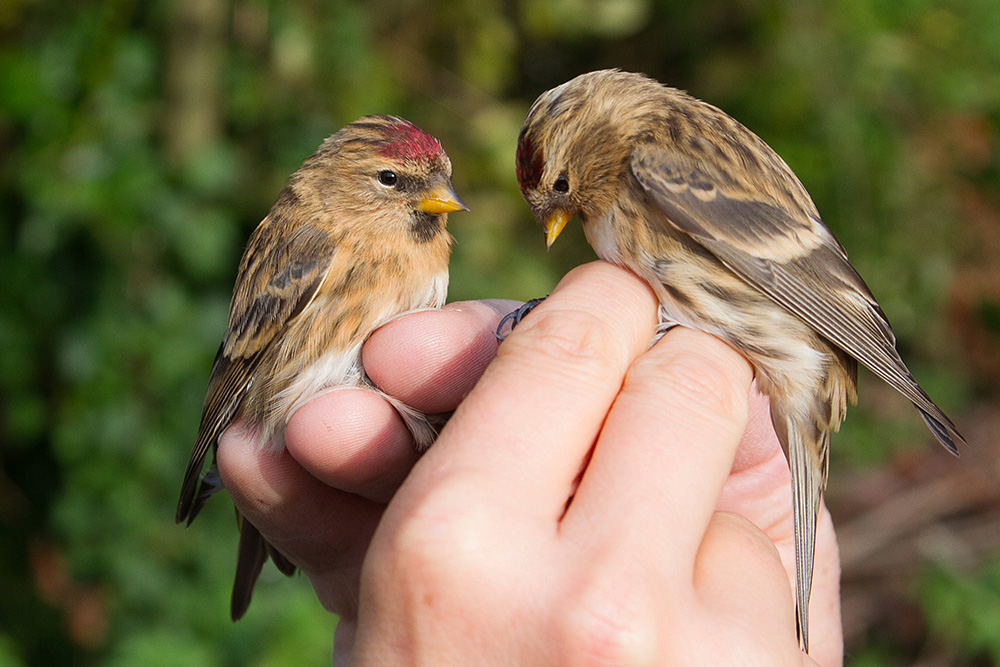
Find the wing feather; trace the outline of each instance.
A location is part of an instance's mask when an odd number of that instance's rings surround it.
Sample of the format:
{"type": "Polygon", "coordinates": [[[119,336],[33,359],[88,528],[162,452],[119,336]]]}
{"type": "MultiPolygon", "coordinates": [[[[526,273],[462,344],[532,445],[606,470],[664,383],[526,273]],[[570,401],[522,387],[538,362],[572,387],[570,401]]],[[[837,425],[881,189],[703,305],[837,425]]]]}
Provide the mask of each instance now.
{"type": "MultiPolygon", "coordinates": [[[[895,349],[895,339],[887,320],[865,283],[850,264],[842,247],[820,221],[791,203],[795,199],[789,195],[784,202],[738,184],[718,168],[652,144],[643,144],[634,151],[630,160],[633,174],[673,227],[697,241],[736,274],[807,323],[820,334],[851,355],[914,403],[939,441],[952,452],[957,452],[956,442],[965,442],[953,424],[916,383],[895,349]]],[[[802,188],[789,170],[790,187],[802,188]]]]}
{"type": "Polygon", "coordinates": [[[254,233],[242,260],[230,313],[230,323],[213,365],[198,434],[185,473],[175,518],[178,523],[193,520],[209,496],[221,487],[217,479],[201,475],[208,452],[235,417],[246,394],[253,382],[255,373],[272,342],[278,339],[287,326],[314,299],[331,267],[335,244],[330,235],[310,225],[302,225],[289,232],[277,203],[271,213],[254,233]]]}

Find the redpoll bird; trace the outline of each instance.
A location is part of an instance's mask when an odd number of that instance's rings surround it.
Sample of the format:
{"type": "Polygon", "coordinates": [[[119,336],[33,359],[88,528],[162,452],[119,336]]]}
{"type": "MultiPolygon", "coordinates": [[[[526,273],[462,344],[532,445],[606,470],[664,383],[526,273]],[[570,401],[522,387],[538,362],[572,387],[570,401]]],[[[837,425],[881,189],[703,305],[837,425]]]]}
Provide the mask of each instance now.
{"type": "Polygon", "coordinates": [[[811,588],[816,521],[827,476],[830,433],[839,427],[848,403],[856,400],[857,360],[913,402],[937,439],[953,454],[964,440],[950,420],[916,383],[895,349],[895,338],[881,309],[830,231],[824,226],[808,193],[784,161],[763,141],[721,110],[641,75],[611,70],[584,74],[541,95],[528,112],[517,145],[517,176],[522,193],[545,230],[547,245],[551,245],[574,214],[580,216],[587,239],[601,258],[628,268],[650,284],[660,301],[661,321],[706,331],[729,343],[752,362],[760,390],[769,396],[775,430],[789,457],[792,479],[799,631],[804,650],[808,651],[808,605],[811,588]]]}
{"type": "MultiPolygon", "coordinates": [[[[387,320],[412,309],[442,306],[446,297],[451,237],[445,229],[447,213],[467,209],[451,188],[451,163],[438,141],[406,120],[391,116],[368,116],[331,135],[292,177],[250,239],[241,262],[230,309],[229,324],[212,369],[199,430],[185,475],[176,514],[177,523],[192,521],[210,496],[222,488],[214,464],[203,473],[205,459],[227,427],[238,419],[248,424],[261,448],[280,452],[286,423],[296,409],[328,388],[343,386],[370,386],[361,365],[360,348],[369,334],[387,320]]],[[[269,555],[281,571],[291,575],[296,567],[262,538],[257,528],[241,517],[239,551],[231,605],[232,620],[240,619],[247,609],[256,580],[269,555]]],[[[426,448],[435,437],[433,425],[420,413],[386,396],[403,417],[419,448],[426,448]]]]}

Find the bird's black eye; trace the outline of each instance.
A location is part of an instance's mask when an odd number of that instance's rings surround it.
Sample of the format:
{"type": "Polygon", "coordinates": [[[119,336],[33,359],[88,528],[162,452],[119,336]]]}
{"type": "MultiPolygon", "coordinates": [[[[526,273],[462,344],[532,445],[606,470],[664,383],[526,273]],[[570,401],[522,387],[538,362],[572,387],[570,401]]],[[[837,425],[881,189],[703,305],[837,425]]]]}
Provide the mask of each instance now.
{"type": "Polygon", "coordinates": [[[380,184],[388,187],[392,187],[396,185],[398,181],[398,177],[396,173],[390,170],[382,170],[377,173],[377,178],[380,184]]]}
{"type": "Polygon", "coordinates": [[[569,191],[569,184],[568,180],[565,175],[560,175],[553,184],[553,190],[558,193],[565,193],[569,191]]]}

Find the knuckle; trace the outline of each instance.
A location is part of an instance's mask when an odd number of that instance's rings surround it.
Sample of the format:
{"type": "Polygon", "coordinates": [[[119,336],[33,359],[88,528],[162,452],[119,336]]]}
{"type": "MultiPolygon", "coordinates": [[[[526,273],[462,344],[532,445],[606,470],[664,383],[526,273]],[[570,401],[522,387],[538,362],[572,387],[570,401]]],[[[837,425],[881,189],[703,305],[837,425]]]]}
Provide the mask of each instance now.
{"type": "Polygon", "coordinates": [[[682,354],[648,354],[641,357],[630,369],[626,379],[624,391],[635,393],[660,396],[673,402],[683,402],[685,408],[716,421],[739,420],[740,424],[747,421],[749,412],[748,393],[723,359],[709,353],[689,350],[682,354]]]}
{"type": "Polygon", "coordinates": [[[769,566],[776,566],[775,570],[779,580],[784,574],[777,545],[762,529],[748,519],[738,514],[726,511],[718,511],[713,514],[706,535],[711,533],[713,538],[726,539],[731,544],[739,545],[739,552],[748,555],[744,563],[763,564],[769,566]]]}
{"type": "Polygon", "coordinates": [[[486,541],[482,528],[483,523],[475,513],[460,509],[464,506],[449,496],[451,490],[441,490],[415,502],[396,520],[395,525],[379,549],[385,572],[392,573],[393,585],[409,585],[416,588],[437,588],[448,590],[461,574],[482,566],[486,541]]]}
{"type": "Polygon", "coordinates": [[[562,368],[574,374],[592,373],[602,374],[610,370],[621,370],[627,362],[624,358],[625,340],[618,340],[612,327],[598,316],[585,310],[563,310],[555,312],[540,309],[519,325],[515,336],[511,336],[499,349],[498,355],[522,355],[536,363],[562,368]]]}
{"type": "Polygon", "coordinates": [[[577,665],[647,665],[656,663],[658,639],[651,611],[641,595],[631,595],[621,590],[612,590],[606,587],[592,585],[586,587],[571,599],[565,607],[569,612],[563,617],[560,632],[564,654],[561,663],[577,665]]]}

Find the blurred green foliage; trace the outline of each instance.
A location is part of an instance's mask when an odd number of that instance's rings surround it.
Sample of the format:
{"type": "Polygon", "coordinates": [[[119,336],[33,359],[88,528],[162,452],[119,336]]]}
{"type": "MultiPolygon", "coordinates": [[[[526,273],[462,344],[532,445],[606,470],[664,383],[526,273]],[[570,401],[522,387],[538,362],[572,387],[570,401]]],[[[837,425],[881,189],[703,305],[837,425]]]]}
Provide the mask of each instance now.
{"type": "Polygon", "coordinates": [[[936,631],[936,635],[952,645],[953,651],[962,658],[967,659],[977,656],[987,659],[990,664],[1000,664],[1000,562],[994,562],[973,577],[966,576],[948,568],[938,565],[929,567],[920,587],[919,596],[926,611],[929,624],[936,631]]]}
{"type": "MultiPolygon", "coordinates": [[[[323,612],[303,577],[287,583],[268,567],[246,620],[232,626],[226,612],[236,544],[231,508],[216,500],[187,532],[172,525],[173,509],[243,243],[292,172],[327,135],[363,113],[403,114],[439,138],[454,161],[456,189],[473,210],[449,221],[455,236],[451,296],[527,298],[545,294],[569,267],[593,257],[576,224],[550,254],[518,193],[512,166],[519,123],[535,95],[583,71],[611,66],[643,71],[725,108],[773,145],[797,171],[893,321],[905,355],[933,395],[959,419],[972,399],[995,390],[998,296],[981,276],[999,276],[1000,5],[994,0],[823,1],[623,0],[451,0],[445,3],[332,0],[107,0],[3,0],[0,9],[0,554],[0,665],[318,665],[328,663],[334,619],[323,612]]],[[[880,407],[855,409],[837,440],[834,461],[877,461],[903,442],[929,442],[913,412],[868,381],[861,390],[880,407]]],[[[962,655],[998,656],[1000,624],[968,629],[961,606],[972,600],[997,617],[1000,602],[937,576],[926,583],[926,603],[939,607],[932,631],[967,648],[962,655]]],[[[871,655],[856,647],[858,665],[884,654],[876,636],[871,655]]]]}

